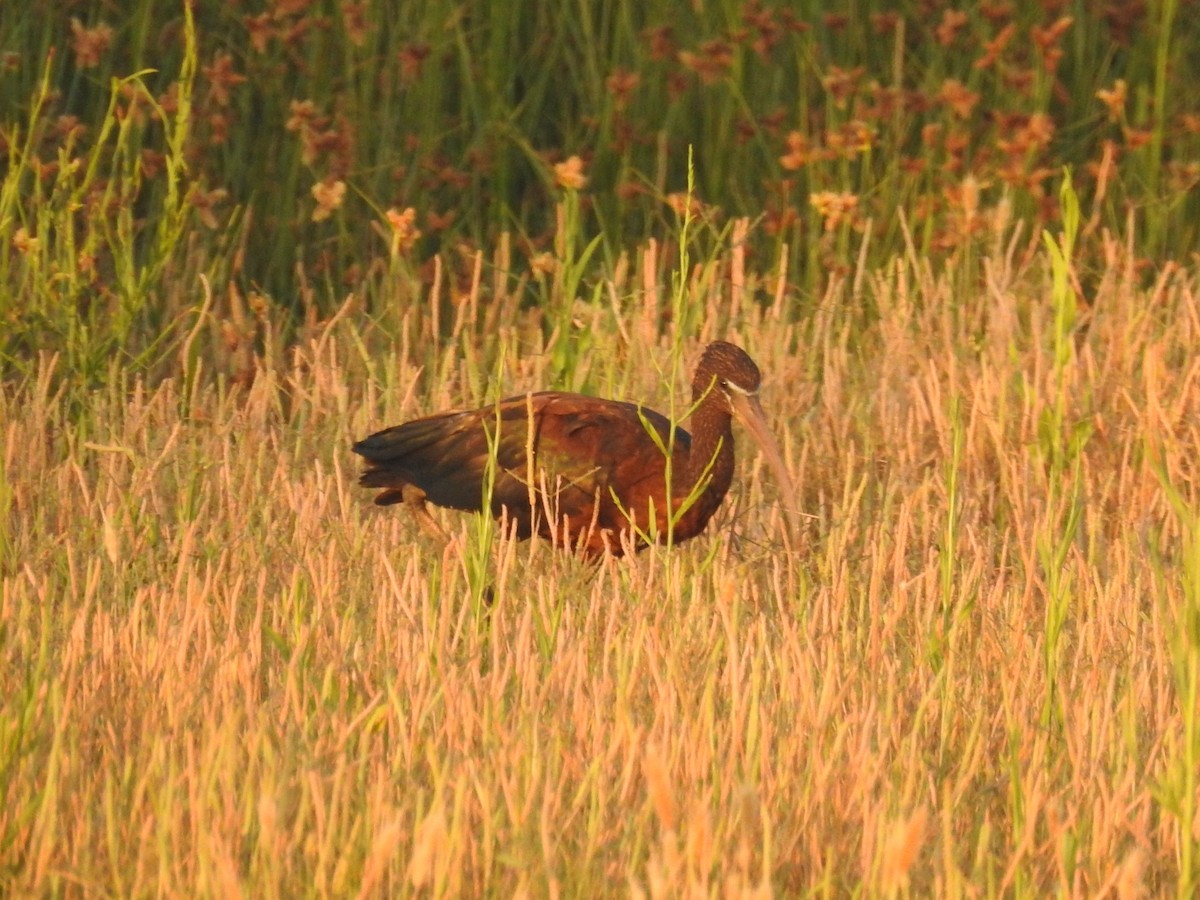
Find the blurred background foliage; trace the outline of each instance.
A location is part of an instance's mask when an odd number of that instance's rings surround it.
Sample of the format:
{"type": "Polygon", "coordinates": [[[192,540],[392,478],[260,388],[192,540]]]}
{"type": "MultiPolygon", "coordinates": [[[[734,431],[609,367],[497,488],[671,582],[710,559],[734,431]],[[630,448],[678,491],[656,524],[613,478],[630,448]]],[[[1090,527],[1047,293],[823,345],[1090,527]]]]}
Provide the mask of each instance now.
{"type": "Polygon", "coordinates": [[[493,269],[488,282],[520,288],[528,306],[553,302],[545,275],[596,241],[575,291],[608,275],[649,239],[671,243],[685,204],[689,147],[695,162],[692,240],[704,258],[729,245],[732,223],[745,218],[737,238],[758,268],[786,272],[794,316],[834,277],[908,253],[939,269],[968,265],[982,250],[1036,257],[1042,229],[1060,227],[1058,184],[1068,171],[1084,210],[1078,253],[1081,289],[1105,239],[1132,242],[1146,278],[1167,263],[1195,257],[1200,222],[1200,44],[1196,3],[1132,1],[1015,3],[856,2],[835,13],[817,2],[772,3],[765,0],[469,3],[428,0],[290,0],[184,4],[141,1],[118,7],[107,3],[9,4],[0,20],[0,326],[0,351],[9,366],[45,347],[67,348],[73,366],[95,370],[117,348],[149,360],[199,302],[198,275],[293,323],[334,312],[350,292],[375,300],[379,283],[403,281],[402,302],[416,302],[436,275],[469,281],[480,251],[493,269]]]}

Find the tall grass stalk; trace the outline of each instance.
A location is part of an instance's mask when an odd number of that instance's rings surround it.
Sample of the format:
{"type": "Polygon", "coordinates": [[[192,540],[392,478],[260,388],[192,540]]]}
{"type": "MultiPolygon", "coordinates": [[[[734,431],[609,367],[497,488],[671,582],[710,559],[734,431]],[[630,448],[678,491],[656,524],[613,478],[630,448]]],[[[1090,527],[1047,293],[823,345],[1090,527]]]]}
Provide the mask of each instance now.
{"type": "Polygon", "coordinates": [[[1174,29],[1178,5],[1177,0],[1162,0],[1155,6],[1158,18],[1152,25],[1154,36],[1152,59],[1153,71],[1153,103],[1150,112],[1150,141],[1146,157],[1145,175],[1148,192],[1152,199],[1148,206],[1146,223],[1150,247],[1159,252],[1165,250],[1169,243],[1164,229],[1169,218],[1168,207],[1174,200],[1164,197],[1161,173],[1168,143],[1169,116],[1173,107],[1169,99],[1170,85],[1170,68],[1177,53],[1174,29]]]}
{"type": "MultiPolygon", "coordinates": [[[[588,357],[593,347],[590,329],[577,323],[578,307],[585,303],[579,295],[587,275],[591,270],[593,257],[602,244],[602,235],[597,234],[583,245],[584,226],[581,218],[580,195],[577,190],[568,187],[563,189],[557,212],[558,223],[555,246],[556,261],[553,286],[547,307],[553,311],[551,336],[553,383],[569,390],[579,390],[578,378],[580,361],[588,357]]],[[[596,283],[590,305],[594,309],[603,287],[596,283]]]]}
{"type": "Polygon", "coordinates": [[[959,518],[962,499],[959,492],[959,483],[965,433],[960,399],[956,397],[951,399],[949,412],[950,436],[950,453],[946,460],[945,473],[946,495],[946,522],[939,548],[940,585],[942,597],[938,631],[930,636],[929,649],[933,669],[936,673],[947,663],[952,651],[952,635],[957,618],[971,607],[958,595],[962,587],[961,574],[956,563],[959,544],[959,518]]]}
{"type": "Polygon", "coordinates": [[[1086,421],[1073,420],[1069,414],[1076,380],[1075,356],[1076,294],[1072,282],[1073,253],[1079,225],[1079,205],[1068,173],[1064,174],[1059,197],[1063,208],[1063,231],[1057,240],[1047,233],[1042,237],[1050,262],[1051,280],[1050,297],[1053,313],[1051,381],[1044,387],[1052,394],[1045,401],[1039,428],[1039,439],[1045,467],[1047,490],[1044,526],[1039,543],[1039,557],[1046,586],[1044,651],[1045,695],[1043,725],[1061,725],[1060,671],[1063,633],[1070,617],[1074,596],[1074,583],[1066,559],[1076,541],[1083,504],[1082,459],[1090,428],[1086,421]]]}
{"type": "Polygon", "coordinates": [[[1180,877],[1176,894],[1180,898],[1192,896],[1200,886],[1200,837],[1196,834],[1200,819],[1200,513],[1173,483],[1162,461],[1160,448],[1146,448],[1157,456],[1155,470],[1164,494],[1180,528],[1181,573],[1176,577],[1167,573],[1161,556],[1157,558],[1161,615],[1168,628],[1174,689],[1179,721],[1168,739],[1168,752],[1157,787],[1158,794],[1165,808],[1178,822],[1179,865],[1180,877]]]}

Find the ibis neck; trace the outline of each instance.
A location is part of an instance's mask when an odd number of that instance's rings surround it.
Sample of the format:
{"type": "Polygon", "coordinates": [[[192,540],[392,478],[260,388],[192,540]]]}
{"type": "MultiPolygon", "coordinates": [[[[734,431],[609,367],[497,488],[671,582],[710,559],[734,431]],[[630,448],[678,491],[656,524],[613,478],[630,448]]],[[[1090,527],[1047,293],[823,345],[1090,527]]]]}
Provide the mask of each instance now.
{"type": "Polygon", "coordinates": [[[703,479],[708,479],[706,493],[716,492],[718,501],[728,489],[732,475],[733,461],[733,441],[730,411],[710,396],[695,409],[688,423],[691,439],[691,443],[684,468],[685,476],[683,480],[688,491],[703,479]]]}

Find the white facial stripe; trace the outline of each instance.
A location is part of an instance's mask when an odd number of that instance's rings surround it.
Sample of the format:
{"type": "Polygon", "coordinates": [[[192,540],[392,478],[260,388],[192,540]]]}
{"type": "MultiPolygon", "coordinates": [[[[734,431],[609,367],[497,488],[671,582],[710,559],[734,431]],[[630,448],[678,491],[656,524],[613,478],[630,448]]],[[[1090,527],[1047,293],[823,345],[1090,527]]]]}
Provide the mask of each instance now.
{"type": "Polygon", "coordinates": [[[729,390],[743,396],[752,396],[756,395],[757,391],[748,390],[727,379],[723,385],[729,390]]]}

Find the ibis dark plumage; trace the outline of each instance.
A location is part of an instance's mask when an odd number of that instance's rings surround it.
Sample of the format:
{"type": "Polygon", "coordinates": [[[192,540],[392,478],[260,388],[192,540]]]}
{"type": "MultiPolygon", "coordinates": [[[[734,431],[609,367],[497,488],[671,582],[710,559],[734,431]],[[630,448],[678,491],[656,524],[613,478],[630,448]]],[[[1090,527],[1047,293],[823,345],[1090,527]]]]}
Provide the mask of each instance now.
{"type": "Polygon", "coordinates": [[[404,501],[431,523],[424,502],[461,510],[482,510],[491,455],[494,454],[490,514],[514,522],[518,536],[564,537],[570,546],[594,558],[606,550],[619,556],[628,545],[641,549],[650,535],[666,541],[668,509],[680,511],[671,533],[676,543],[700,534],[730,488],[734,468],[733,417],[739,419],[759,445],[784,490],[788,507],[796,493],[756,395],[762,378],[754,361],[736,345],[720,341],[708,344],[695,370],[689,431],[676,427],[672,443],[669,418],[639,405],[571,393],[547,391],[515,396],[475,410],[432,415],[380,431],[354,444],[353,450],[367,461],[360,484],[381,490],[374,501],[382,506],[404,501]],[[669,480],[665,449],[670,448],[669,480]]]}

